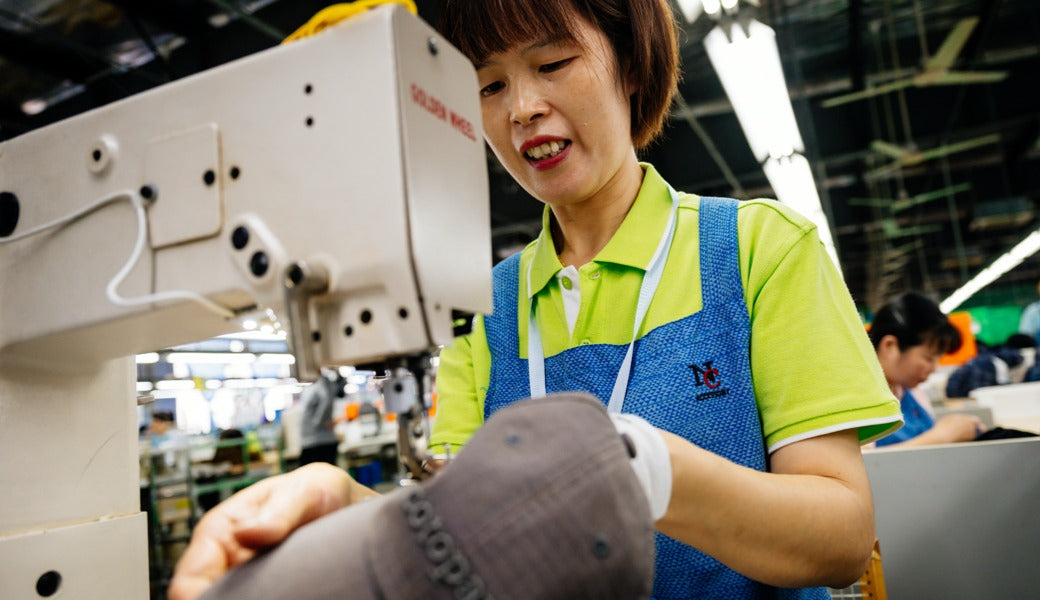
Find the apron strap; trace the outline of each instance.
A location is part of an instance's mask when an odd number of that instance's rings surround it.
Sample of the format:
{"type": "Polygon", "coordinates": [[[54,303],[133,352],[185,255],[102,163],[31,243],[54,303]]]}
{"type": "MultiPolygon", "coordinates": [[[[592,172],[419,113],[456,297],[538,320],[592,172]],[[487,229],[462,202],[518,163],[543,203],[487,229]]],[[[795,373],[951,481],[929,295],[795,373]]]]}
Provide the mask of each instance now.
{"type": "MultiPolygon", "coordinates": [[[[625,357],[620,367],[608,405],[608,411],[618,413],[622,412],[631,370],[635,340],[644,321],[653,297],[659,285],[668,253],[676,230],[677,212],[679,201],[678,194],[669,186],[672,202],[668,221],[658,245],[646,269],[638,297],[632,335],[625,357]]],[[[528,370],[531,394],[533,398],[543,397],[546,393],[544,363],[544,351],[536,321],[534,295],[530,294],[533,259],[527,270],[527,286],[530,308],[528,327],[528,370]]]]}

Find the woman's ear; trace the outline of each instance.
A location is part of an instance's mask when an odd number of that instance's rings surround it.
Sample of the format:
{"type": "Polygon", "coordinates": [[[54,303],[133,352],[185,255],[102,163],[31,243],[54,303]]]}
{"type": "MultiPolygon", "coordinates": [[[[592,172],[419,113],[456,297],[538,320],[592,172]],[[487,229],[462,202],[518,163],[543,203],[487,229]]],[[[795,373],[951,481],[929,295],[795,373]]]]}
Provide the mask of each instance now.
{"type": "Polygon", "coordinates": [[[897,356],[900,352],[898,337],[889,334],[882,337],[878,345],[877,352],[880,357],[892,357],[897,356]]]}

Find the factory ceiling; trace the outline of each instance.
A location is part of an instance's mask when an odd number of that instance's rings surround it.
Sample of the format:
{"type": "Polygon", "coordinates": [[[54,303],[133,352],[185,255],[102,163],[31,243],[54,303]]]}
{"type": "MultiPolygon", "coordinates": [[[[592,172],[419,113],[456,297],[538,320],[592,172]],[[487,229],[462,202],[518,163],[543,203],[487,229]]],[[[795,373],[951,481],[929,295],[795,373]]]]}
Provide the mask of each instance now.
{"type": "MultiPolygon", "coordinates": [[[[1040,71],[1040,3],[1035,0],[763,0],[756,17],[775,29],[792,101],[848,285],[860,307],[869,311],[891,294],[911,289],[923,290],[941,299],[1040,225],[1040,97],[1032,87],[1040,71]],[[929,79],[947,79],[946,85],[921,85],[929,79]],[[887,92],[848,97],[856,91],[887,92]],[[980,76],[959,76],[962,71],[986,73],[980,76]]],[[[274,45],[328,3],[303,0],[0,0],[0,140],[4,139],[274,45]]],[[[699,193],[747,198],[773,195],[749,148],[701,42],[714,23],[704,16],[692,24],[684,24],[680,41],[684,78],[664,138],[644,153],[676,188],[699,193]]],[[[492,219],[499,254],[528,240],[540,225],[540,208],[490,158],[492,219]]],[[[1031,288],[1040,277],[1040,256],[1034,256],[990,286],[988,294],[1031,288]]],[[[436,0],[418,0],[421,17],[436,22],[436,0]]]]}

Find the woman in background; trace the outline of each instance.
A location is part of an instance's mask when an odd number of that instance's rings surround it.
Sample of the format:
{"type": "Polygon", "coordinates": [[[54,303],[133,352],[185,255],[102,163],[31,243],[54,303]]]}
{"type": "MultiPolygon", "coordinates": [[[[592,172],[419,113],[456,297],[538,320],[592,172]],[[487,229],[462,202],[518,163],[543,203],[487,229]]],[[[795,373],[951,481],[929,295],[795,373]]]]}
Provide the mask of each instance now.
{"type": "Polygon", "coordinates": [[[961,336],[935,302],[920,293],[910,292],[898,297],[883,306],[877,313],[870,327],[869,334],[890,389],[900,402],[905,424],[901,429],[877,441],[876,446],[917,446],[970,441],[983,431],[983,425],[977,417],[965,414],[949,414],[935,421],[927,395],[915,391],[937,368],[940,358],[945,354],[956,352],[962,344],[961,336]]]}

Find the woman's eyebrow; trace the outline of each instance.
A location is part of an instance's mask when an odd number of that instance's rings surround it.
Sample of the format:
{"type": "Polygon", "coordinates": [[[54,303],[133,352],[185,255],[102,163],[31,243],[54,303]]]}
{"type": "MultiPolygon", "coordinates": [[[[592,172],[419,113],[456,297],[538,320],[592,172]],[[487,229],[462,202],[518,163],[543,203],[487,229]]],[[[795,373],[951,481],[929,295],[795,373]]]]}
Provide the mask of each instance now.
{"type": "MultiPolygon", "coordinates": [[[[560,34],[556,34],[533,41],[519,50],[519,54],[524,54],[555,44],[563,42],[570,42],[572,38],[566,35],[560,34]]],[[[486,58],[485,59],[474,63],[475,70],[480,70],[495,65],[496,61],[486,58]]]]}

